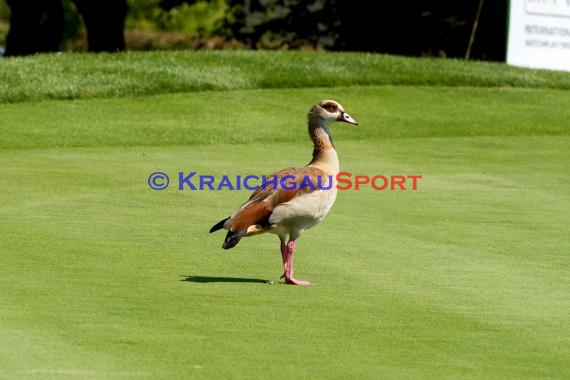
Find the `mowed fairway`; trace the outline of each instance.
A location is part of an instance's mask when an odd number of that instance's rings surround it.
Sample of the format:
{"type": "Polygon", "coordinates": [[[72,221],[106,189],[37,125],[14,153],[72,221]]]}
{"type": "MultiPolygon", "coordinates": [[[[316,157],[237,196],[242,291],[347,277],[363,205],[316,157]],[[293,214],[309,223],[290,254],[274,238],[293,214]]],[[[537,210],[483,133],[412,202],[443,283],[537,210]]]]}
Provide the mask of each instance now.
{"type": "Polygon", "coordinates": [[[568,378],[570,374],[570,127],[570,92],[544,89],[363,86],[349,87],[206,92],[127,98],[0,104],[0,261],[0,378],[5,379],[403,379],[517,379],[568,378]],[[249,190],[177,190],[177,172],[218,176],[263,175],[286,166],[307,164],[313,151],[306,131],[306,114],[310,106],[324,97],[338,100],[361,125],[334,124],[332,131],[343,171],[371,176],[421,174],[417,191],[377,191],[367,186],[340,192],[328,218],[299,238],[295,273],[318,284],[311,287],[285,286],[279,278],[282,272],[277,236],[271,235],[246,238],[233,250],[221,250],[224,233],[208,234],[209,228],[249,197],[249,190]],[[170,174],[171,186],[164,191],[151,191],[146,180],[155,170],[170,174]]]}

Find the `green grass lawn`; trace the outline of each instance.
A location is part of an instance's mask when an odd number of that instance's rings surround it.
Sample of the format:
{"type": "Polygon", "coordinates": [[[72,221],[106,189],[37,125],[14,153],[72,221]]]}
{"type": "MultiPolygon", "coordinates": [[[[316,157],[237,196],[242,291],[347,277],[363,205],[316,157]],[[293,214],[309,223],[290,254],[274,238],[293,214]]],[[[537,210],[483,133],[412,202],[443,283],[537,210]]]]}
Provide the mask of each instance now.
{"type": "Polygon", "coordinates": [[[281,51],[237,51],[159,52],[133,52],[121,54],[81,54],[37,55],[33,57],[12,58],[0,61],[0,102],[16,102],[52,99],[65,99],[137,96],[159,94],[184,93],[211,90],[215,91],[321,87],[342,87],[358,85],[400,85],[543,88],[570,90],[570,78],[568,73],[543,70],[529,70],[491,62],[470,62],[448,59],[416,59],[404,57],[364,53],[281,51]]]}
{"type": "MultiPolygon", "coordinates": [[[[570,190],[570,93],[551,84],[505,87],[498,83],[428,85],[419,69],[414,84],[381,83],[368,86],[296,85],[291,88],[235,88],[167,94],[167,88],[157,93],[105,93],[107,82],[96,82],[93,92],[74,100],[52,100],[12,88],[0,106],[0,243],[0,377],[8,379],[280,379],[299,378],[322,379],[564,379],[570,375],[570,190]],[[178,191],[175,186],[178,172],[214,175],[263,175],[285,166],[307,164],[313,151],[305,128],[308,108],[323,97],[339,100],[360,125],[333,125],[333,132],[342,170],[357,174],[422,174],[416,191],[341,190],[329,217],[298,239],[295,274],[318,284],[311,287],[285,286],[279,278],[282,271],[277,237],[271,234],[247,238],[229,252],[221,249],[224,233],[208,234],[209,228],[249,197],[249,191],[178,191]],[[173,183],[164,191],[151,191],[146,178],[156,170],[169,174],[173,183]]],[[[49,61],[49,55],[25,59],[24,67],[49,61]]],[[[544,72],[515,70],[523,77],[537,78],[544,72]]],[[[155,66],[168,70],[163,54],[155,66]]],[[[462,64],[476,72],[482,64],[462,64]]],[[[424,61],[405,60],[417,69],[424,61]]],[[[569,81],[568,75],[546,73],[560,79],[569,81]]],[[[52,70],[63,57],[54,56],[52,70]]],[[[50,87],[40,80],[38,91],[50,87]]],[[[507,78],[512,69],[500,66],[507,78]]],[[[391,68],[390,57],[381,66],[391,68]]]]}

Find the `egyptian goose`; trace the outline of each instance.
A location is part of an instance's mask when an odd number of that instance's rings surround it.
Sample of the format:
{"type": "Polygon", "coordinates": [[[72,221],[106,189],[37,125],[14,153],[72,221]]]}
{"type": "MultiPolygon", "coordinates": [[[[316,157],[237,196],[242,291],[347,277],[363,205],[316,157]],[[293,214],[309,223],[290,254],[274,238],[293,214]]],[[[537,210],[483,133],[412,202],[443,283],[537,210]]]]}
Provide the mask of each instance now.
{"type": "Polygon", "coordinates": [[[256,189],[247,201],[238,208],[232,215],[216,224],[210,229],[210,233],[224,228],[228,231],[222,248],[229,249],[233,247],[244,237],[269,232],[279,235],[284,270],[283,277],[286,284],[303,285],[312,285],[309,281],[294,278],[293,261],[295,242],[305,230],[317,224],[327,215],[335,201],[337,190],[336,176],[339,171],[339,160],[333,144],[329,128],[330,124],[337,121],[358,125],[357,121],[347,114],[341,105],[333,100],[322,100],[311,108],[308,114],[308,131],[314,145],[312,161],[304,167],[289,167],[276,172],[266,177],[266,182],[256,189]]]}

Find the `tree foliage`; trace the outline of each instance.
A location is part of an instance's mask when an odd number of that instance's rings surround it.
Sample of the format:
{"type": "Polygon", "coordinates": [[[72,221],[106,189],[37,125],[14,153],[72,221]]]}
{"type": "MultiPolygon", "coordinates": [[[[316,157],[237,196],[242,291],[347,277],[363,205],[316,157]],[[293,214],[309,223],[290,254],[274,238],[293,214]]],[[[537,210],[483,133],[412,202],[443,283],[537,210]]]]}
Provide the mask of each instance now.
{"type": "MultiPolygon", "coordinates": [[[[125,23],[127,30],[148,31],[152,40],[158,32],[162,36],[169,33],[175,34],[177,39],[207,39],[215,37],[239,42],[240,46],[259,49],[323,49],[337,51],[363,51],[412,56],[464,57],[466,52],[478,8],[483,0],[411,0],[404,2],[382,2],[372,5],[371,1],[357,0],[150,0],[128,0],[129,11],[125,14],[124,0],[6,0],[13,8],[25,3],[42,4],[63,2],[65,24],[62,35],[69,37],[78,30],[77,18],[69,11],[71,2],[76,3],[84,22],[92,31],[89,44],[92,51],[122,51],[124,42],[119,41],[117,26],[125,23]],[[110,20],[114,20],[115,30],[110,33],[110,20]],[[115,43],[104,43],[111,38],[115,43]]],[[[504,61],[506,46],[507,0],[497,0],[484,2],[470,57],[482,60],[504,61]]],[[[49,48],[36,48],[37,51],[53,51],[55,38],[49,48]]],[[[50,18],[33,16],[36,23],[50,18]]],[[[28,18],[32,19],[32,7],[27,10],[28,18]]],[[[45,39],[50,34],[35,32],[45,39]]],[[[160,48],[168,48],[167,40],[160,48]]],[[[148,49],[156,46],[150,43],[148,49]]]]}
{"type": "MultiPolygon", "coordinates": [[[[255,46],[268,39],[273,40],[273,45],[293,47],[308,46],[333,50],[365,51],[414,56],[464,57],[480,0],[414,0],[403,2],[384,2],[376,4],[372,7],[371,2],[362,0],[314,0],[310,2],[299,0],[230,0],[239,11],[237,20],[231,27],[234,37],[245,40],[255,46]]],[[[481,59],[504,60],[506,38],[507,0],[498,0],[484,4],[472,56],[481,59]]]]}

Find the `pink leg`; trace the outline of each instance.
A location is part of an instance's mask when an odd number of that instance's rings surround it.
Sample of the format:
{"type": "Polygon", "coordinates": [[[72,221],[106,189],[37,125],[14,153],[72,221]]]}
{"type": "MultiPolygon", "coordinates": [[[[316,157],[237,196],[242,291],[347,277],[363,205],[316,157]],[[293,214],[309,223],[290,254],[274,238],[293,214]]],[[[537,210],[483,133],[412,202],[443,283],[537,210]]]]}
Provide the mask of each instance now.
{"type": "Polygon", "coordinates": [[[287,247],[284,241],[281,241],[281,243],[280,248],[283,262],[284,272],[282,276],[279,278],[285,278],[287,270],[287,247]]]}
{"type": "MultiPolygon", "coordinates": [[[[285,247],[285,255],[283,256],[284,260],[284,271],[285,271],[284,275],[286,284],[301,285],[312,285],[311,282],[304,280],[299,280],[294,278],[293,273],[294,275],[293,262],[293,257],[295,245],[295,240],[290,240],[285,247]]],[[[284,245],[282,242],[282,248],[284,245]]],[[[283,248],[282,250],[282,256],[283,254],[283,248]]]]}

